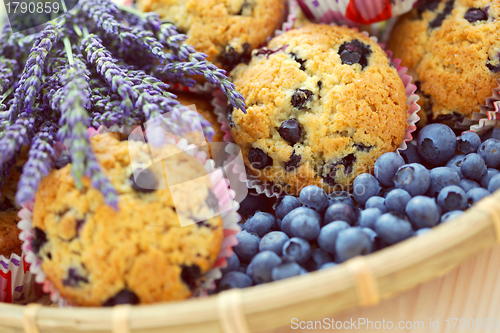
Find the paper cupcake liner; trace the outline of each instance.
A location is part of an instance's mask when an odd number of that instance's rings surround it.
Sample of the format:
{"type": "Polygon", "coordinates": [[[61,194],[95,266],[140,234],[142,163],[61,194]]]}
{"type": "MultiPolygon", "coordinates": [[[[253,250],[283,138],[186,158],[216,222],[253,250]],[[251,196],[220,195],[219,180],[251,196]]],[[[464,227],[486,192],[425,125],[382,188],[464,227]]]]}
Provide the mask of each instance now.
{"type": "MultiPolygon", "coordinates": [[[[228,180],[223,177],[222,173],[213,172],[209,174],[213,185],[212,189],[219,202],[220,207],[225,207],[230,201],[233,209],[225,212],[220,215],[223,221],[223,239],[221,249],[212,269],[206,273],[198,288],[193,293],[193,297],[207,296],[211,290],[215,290],[216,286],[215,280],[222,278],[221,269],[227,267],[227,258],[231,257],[233,253],[233,247],[239,243],[235,235],[241,230],[238,224],[242,218],[237,212],[240,205],[234,199],[235,193],[231,190],[227,191],[228,185],[228,180]]],[[[23,242],[23,250],[26,252],[25,261],[31,265],[29,269],[36,282],[42,284],[43,291],[50,294],[50,300],[62,307],[72,305],[62,297],[60,293],[48,279],[41,267],[42,261],[32,252],[31,241],[34,237],[32,214],[33,210],[33,203],[23,206],[19,214],[21,221],[17,224],[21,231],[20,238],[23,242]]],[[[173,137],[168,140],[168,142],[174,144],[188,154],[195,157],[199,162],[203,164],[208,173],[213,170],[214,161],[207,158],[207,154],[203,151],[199,151],[195,145],[189,144],[186,139],[177,140],[173,137]]],[[[101,133],[112,132],[118,132],[129,134],[132,128],[128,127],[123,127],[113,126],[109,128],[102,126],[97,130],[91,128],[87,129],[90,137],[101,133]]]]}
{"type": "Polygon", "coordinates": [[[492,90],[492,96],[485,99],[485,105],[480,106],[480,112],[475,112],[471,115],[471,119],[466,119],[460,124],[469,128],[470,131],[475,132],[480,135],[492,128],[498,125],[498,120],[500,120],[500,79],[496,81],[498,86],[492,90]]]}
{"type": "Polygon", "coordinates": [[[352,25],[353,24],[369,24],[386,20],[405,13],[411,10],[418,0],[298,0],[301,7],[305,15],[311,20],[327,24],[332,23],[352,25]]]}
{"type": "MultiPolygon", "coordinates": [[[[420,107],[417,102],[420,98],[415,92],[417,88],[412,82],[413,78],[407,72],[407,68],[401,65],[401,60],[393,57],[393,53],[389,50],[387,50],[384,44],[379,44],[386,53],[390,60],[394,63],[399,76],[404,84],[407,97],[408,112],[407,127],[404,140],[396,150],[398,154],[407,148],[406,142],[410,142],[413,138],[412,134],[417,128],[415,124],[419,120],[418,111],[420,111],[420,107]]],[[[221,125],[221,129],[224,133],[224,141],[230,143],[234,142],[230,133],[230,128],[227,122],[227,100],[221,90],[219,89],[212,93],[213,98],[212,103],[214,107],[214,112],[217,116],[218,120],[221,125]]],[[[279,193],[273,190],[273,186],[260,180],[260,179],[250,173],[246,170],[239,169],[236,164],[232,171],[240,176],[240,182],[246,182],[248,189],[254,189],[259,194],[264,194],[268,197],[278,197],[279,193]]],[[[361,32],[377,43],[377,37],[371,36],[366,32],[361,32]]],[[[355,26],[353,30],[360,31],[355,26]]]]}
{"type": "Polygon", "coordinates": [[[35,275],[30,272],[30,265],[26,260],[24,251],[20,256],[12,253],[10,257],[0,256],[0,302],[19,304],[26,304],[35,301],[40,298],[43,294],[41,285],[35,283],[35,275]]]}

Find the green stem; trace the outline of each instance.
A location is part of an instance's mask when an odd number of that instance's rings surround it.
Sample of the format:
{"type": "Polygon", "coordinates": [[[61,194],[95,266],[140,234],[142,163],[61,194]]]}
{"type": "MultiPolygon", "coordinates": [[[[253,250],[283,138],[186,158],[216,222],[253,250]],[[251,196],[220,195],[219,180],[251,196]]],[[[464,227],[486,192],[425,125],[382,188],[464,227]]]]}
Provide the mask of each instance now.
{"type": "Polygon", "coordinates": [[[85,25],[83,28],[83,36],[86,37],[89,35],[89,32],[87,27],[85,25]]]}
{"type": "Polygon", "coordinates": [[[13,84],[3,95],[1,100],[0,103],[3,103],[6,98],[13,92],[15,88],[13,84]]]}
{"type": "Polygon", "coordinates": [[[82,37],[83,36],[83,32],[82,31],[78,26],[79,25],[74,24],[73,27],[74,30],[79,37],[82,37]]]}
{"type": "Polygon", "coordinates": [[[134,8],[133,7],[119,4],[117,4],[117,7],[121,10],[132,14],[138,16],[142,18],[145,18],[145,15],[141,11],[137,10],[134,8]]]}
{"type": "Polygon", "coordinates": [[[65,37],[63,40],[63,41],[65,48],[66,53],[68,58],[69,64],[72,65],[74,64],[74,59],[71,46],[71,43],[68,37],[65,37]]]}

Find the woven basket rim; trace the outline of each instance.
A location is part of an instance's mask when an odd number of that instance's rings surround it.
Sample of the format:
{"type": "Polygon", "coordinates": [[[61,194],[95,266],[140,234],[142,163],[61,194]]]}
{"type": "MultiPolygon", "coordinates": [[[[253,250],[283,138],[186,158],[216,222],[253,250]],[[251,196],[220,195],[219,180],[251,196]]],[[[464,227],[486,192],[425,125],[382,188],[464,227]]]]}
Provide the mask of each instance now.
{"type": "Polygon", "coordinates": [[[85,308],[87,307],[68,308],[44,307],[34,303],[27,306],[0,303],[0,328],[26,328],[26,323],[31,320],[43,331],[57,332],[57,327],[71,328],[75,331],[84,331],[91,327],[109,331],[121,325],[146,332],[150,329],[166,329],[199,332],[229,332],[233,331],[250,332],[275,329],[290,323],[291,318],[297,317],[313,319],[322,318],[361,307],[372,306],[425,282],[443,275],[471,256],[482,250],[491,248],[500,241],[500,190],[471,208],[451,223],[444,223],[433,228],[433,232],[421,237],[415,237],[364,257],[357,257],[330,269],[313,272],[300,276],[243,289],[234,289],[204,298],[197,298],[174,302],[148,305],[85,308]]]}

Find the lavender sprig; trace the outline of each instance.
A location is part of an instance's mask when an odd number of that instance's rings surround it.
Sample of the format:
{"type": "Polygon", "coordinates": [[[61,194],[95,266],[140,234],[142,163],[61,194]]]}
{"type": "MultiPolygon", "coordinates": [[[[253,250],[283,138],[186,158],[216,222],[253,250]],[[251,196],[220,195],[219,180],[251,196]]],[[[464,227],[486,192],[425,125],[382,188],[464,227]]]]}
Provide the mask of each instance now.
{"type": "Polygon", "coordinates": [[[17,61],[12,59],[10,59],[0,58],[0,99],[5,92],[13,83],[14,77],[14,73],[15,73],[18,66],[17,61]]]}
{"type": "Polygon", "coordinates": [[[95,69],[110,86],[112,90],[122,98],[122,105],[126,117],[128,117],[138,97],[137,92],[132,87],[129,81],[121,68],[115,64],[117,60],[113,58],[111,54],[104,46],[99,38],[92,34],[84,38],[81,43],[80,52],[87,55],[87,62],[95,66],[95,69]]]}
{"type": "Polygon", "coordinates": [[[53,147],[55,144],[55,133],[57,129],[56,124],[49,120],[42,124],[37,134],[33,137],[27,161],[23,167],[23,171],[17,186],[16,200],[20,206],[33,200],[41,182],[42,178],[46,176],[51,170],[53,161],[55,158],[55,151],[53,147]]]}
{"type": "Polygon", "coordinates": [[[84,13],[90,18],[94,20],[97,25],[103,29],[106,33],[117,35],[119,31],[120,23],[116,21],[113,15],[119,12],[118,8],[113,2],[105,0],[86,0],[80,2],[82,11],[84,13]]]}
{"type": "Polygon", "coordinates": [[[8,177],[11,165],[14,165],[21,150],[22,146],[29,144],[31,139],[38,129],[39,121],[35,114],[29,114],[23,111],[13,124],[9,124],[5,127],[4,134],[0,140],[0,147],[2,147],[0,154],[0,189],[3,184],[4,180],[8,177]]]}
{"type": "Polygon", "coordinates": [[[60,29],[53,24],[49,24],[39,35],[35,44],[31,50],[30,54],[14,94],[14,102],[11,106],[10,111],[10,120],[14,121],[19,113],[24,110],[30,113],[36,98],[40,91],[42,80],[43,69],[46,58],[52,47],[59,39],[61,35],[60,29]]]}
{"type": "Polygon", "coordinates": [[[116,208],[117,206],[117,193],[109,181],[102,173],[98,162],[91,148],[87,131],[89,120],[89,116],[87,110],[90,106],[89,98],[90,94],[88,73],[85,65],[79,58],[75,58],[74,63],[67,66],[61,76],[61,87],[55,96],[52,108],[59,108],[61,114],[61,118],[59,122],[60,128],[57,134],[59,141],[68,141],[69,145],[68,149],[70,153],[72,160],[71,172],[75,182],[75,186],[80,189],[83,185],[82,180],[83,175],[89,175],[92,181],[93,186],[99,190],[103,195],[107,203],[116,208]],[[63,101],[57,105],[57,95],[65,96],[63,101]]]}
{"type": "MultiPolygon", "coordinates": [[[[187,36],[178,33],[176,28],[170,23],[163,23],[158,34],[159,41],[166,47],[173,51],[181,61],[186,63],[173,63],[165,65],[162,69],[158,68],[158,73],[162,73],[173,80],[179,81],[183,76],[202,75],[211,83],[220,87],[223,92],[232,106],[246,113],[245,102],[243,97],[240,93],[236,91],[234,84],[229,81],[226,76],[224,70],[220,69],[206,60],[206,55],[197,51],[191,46],[182,44],[182,42],[187,36]]],[[[194,81],[190,81],[184,80],[184,83],[190,86],[194,85],[194,81]]]]}

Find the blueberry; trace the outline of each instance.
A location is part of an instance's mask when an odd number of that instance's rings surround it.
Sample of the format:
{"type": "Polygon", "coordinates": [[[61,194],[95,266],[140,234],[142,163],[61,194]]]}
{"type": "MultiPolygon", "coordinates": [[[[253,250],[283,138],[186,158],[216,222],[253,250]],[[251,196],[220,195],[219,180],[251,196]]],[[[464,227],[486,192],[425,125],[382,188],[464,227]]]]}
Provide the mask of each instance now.
{"type": "Polygon", "coordinates": [[[488,190],[490,193],[494,193],[496,191],[500,188],[500,175],[495,175],[490,181],[488,185],[488,190]]]}
{"type": "Polygon", "coordinates": [[[248,159],[252,167],[256,169],[263,169],[268,166],[272,166],[272,160],[265,152],[260,149],[256,148],[253,148],[249,150],[248,155],[248,159]]]}
{"type": "Polygon", "coordinates": [[[225,268],[221,269],[222,274],[225,274],[232,271],[236,271],[238,270],[240,266],[240,262],[236,253],[232,253],[234,254],[230,257],[226,259],[227,263],[227,265],[225,268]]]}
{"type": "Polygon", "coordinates": [[[456,210],[454,211],[450,211],[442,215],[440,221],[441,223],[446,222],[455,218],[463,214],[465,212],[456,210]]]}
{"type": "Polygon", "coordinates": [[[337,266],[337,264],[333,262],[329,263],[327,263],[321,266],[319,269],[324,269],[337,266]]]}
{"type": "Polygon", "coordinates": [[[424,11],[432,11],[436,10],[440,3],[439,0],[422,0],[417,3],[417,11],[420,18],[424,11]]]}
{"type": "Polygon", "coordinates": [[[416,236],[420,236],[425,234],[433,230],[430,228],[423,228],[418,230],[417,230],[414,235],[416,236]]]}
{"type": "Polygon", "coordinates": [[[227,106],[226,116],[228,124],[231,128],[234,128],[235,126],[235,124],[233,120],[233,114],[234,108],[231,104],[227,106]]]}
{"type": "Polygon", "coordinates": [[[237,288],[244,288],[252,286],[252,280],[249,276],[244,273],[237,271],[233,272],[229,272],[223,276],[218,285],[218,290],[220,291],[232,289],[237,288]]]}
{"type": "Polygon", "coordinates": [[[278,131],[281,137],[291,145],[293,146],[293,145],[301,140],[302,132],[300,125],[296,119],[291,119],[284,121],[281,125],[278,131]]]}
{"type": "Polygon", "coordinates": [[[58,157],[54,163],[54,168],[56,169],[60,169],[67,165],[67,164],[71,163],[71,157],[70,155],[62,154],[59,158],[58,157]]]}
{"type": "Polygon", "coordinates": [[[360,212],[360,216],[358,220],[358,225],[361,227],[374,229],[376,220],[382,215],[382,213],[379,209],[375,208],[370,208],[363,210],[360,212]]]}
{"type": "Polygon", "coordinates": [[[140,301],[138,297],[135,293],[131,291],[126,289],[122,289],[122,290],[112,297],[103,303],[103,306],[111,306],[123,304],[138,304],[140,301]]]}
{"type": "Polygon", "coordinates": [[[430,185],[430,176],[429,172],[423,165],[415,163],[405,165],[399,168],[396,174],[394,182],[396,188],[405,190],[412,196],[421,195],[425,194],[428,189],[430,185]]]}
{"type": "Polygon", "coordinates": [[[279,219],[283,219],[286,215],[294,209],[302,206],[298,198],[293,196],[284,196],[277,200],[275,208],[277,218],[279,219]]]}
{"type": "Polygon", "coordinates": [[[478,149],[478,153],[484,160],[487,166],[491,168],[497,168],[500,164],[500,140],[495,139],[491,138],[481,144],[478,149]]]}
{"type": "Polygon", "coordinates": [[[365,205],[365,208],[375,208],[379,209],[381,213],[386,213],[387,211],[387,209],[385,205],[385,200],[383,197],[377,196],[375,196],[368,199],[365,205]]]}
{"type": "Polygon", "coordinates": [[[436,167],[438,168],[431,169],[429,173],[430,179],[430,184],[429,188],[427,192],[428,195],[433,197],[437,195],[444,187],[452,185],[460,185],[460,177],[458,173],[452,169],[448,167],[436,167]]]}
{"type": "Polygon", "coordinates": [[[293,106],[299,109],[304,109],[306,108],[309,101],[311,101],[313,94],[311,91],[304,89],[297,89],[292,96],[291,102],[293,106]]]}
{"type": "Polygon", "coordinates": [[[353,183],[353,194],[355,199],[359,204],[364,205],[370,197],[379,195],[381,188],[379,183],[377,179],[372,175],[367,173],[359,174],[355,179],[353,183]]]}
{"type": "Polygon", "coordinates": [[[465,178],[462,173],[460,168],[463,160],[464,160],[466,156],[461,154],[453,157],[447,162],[446,167],[448,167],[452,169],[456,172],[457,172],[461,180],[465,178]]]}
{"type": "Polygon", "coordinates": [[[254,190],[250,189],[248,194],[245,198],[240,204],[240,208],[239,208],[238,212],[243,215],[248,216],[254,215],[258,211],[267,211],[272,210],[269,203],[269,199],[263,194],[259,194],[254,190]]]}
{"type": "MultiPolygon", "coordinates": [[[[500,171],[496,169],[490,168],[488,168],[486,173],[481,180],[480,184],[482,188],[487,188],[490,181],[493,177],[500,173],[500,171]]],[[[467,193],[467,190],[466,191],[467,193]]]]}
{"type": "Polygon", "coordinates": [[[436,225],[439,221],[441,215],[439,208],[434,199],[424,196],[416,196],[409,201],[406,207],[406,213],[414,229],[420,229],[426,227],[432,227],[436,225]]]}
{"type": "Polygon", "coordinates": [[[302,215],[306,215],[310,218],[316,220],[320,219],[319,220],[321,221],[321,216],[319,213],[312,209],[304,207],[299,207],[293,210],[283,218],[281,225],[281,230],[287,234],[287,235],[292,236],[291,225],[293,220],[298,216],[302,215]]]}
{"type": "Polygon", "coordinates": [[[347,156],[343,157],[339,160],[330,161],[324,168],[322,173],[322,177],[323,181],[331,186],[336,186],[336,175],[339,167],[342,166],[344,167],[344,174],[348,174],[352,173],[354,164],[358,160],[354,154],[348,154],[347,156]]]}
{"type": "Polygon", "coordinates": [[[378,218],[375,224],[375,230],[381,239],[388,244],[394,244],[399,242],[412,236],[413,232],[412,225],[407,221],[403,219],[400,215],[396,213],[391,212],[382,215],[378,218]]]}
{"type": "Polygon", "coordinates": [[[377,234],[372,228],[361,228],[362,231],[366,233],[369,237],[372,243],[374,244],[374,248],[375,248],[375,244],[379,239],[378,235],[377,234]]]}
{"type": "Polygon", "coordinates": [[[158,186],[158,181],[153,173],[149,169],[145,169],[136,177],[133,173],[129,178],[132,189],[137,192],[147,193],[154,192],[158,186]]]}
{"type": "Polygon", "coordinates": [[[373,249],[373,244],[370,238],[367,233],[360,228],[351,228],[340,231],[337,237],[336,242],[335,248],[338,262],[343,262],[359,255],[365,255],[371,253],[373,249]]]}
{"type": "Polygon", "coordinates": [[[429,27],[432,28],[436,28],[441,26],[445,18],[452,12],[455,0],[449,0],[445,3],[445,7],[442,12],[438,14],[434,20],[429,23],[429,27]]]}
{"type": "Polygon", "coordinates": [[[332,205],[326,210],[324,218],[324,224],[327,224],[333,221],[344,221],[352,225],[353,225],[356,220],[356,217],[353,209],[349,206],[341,203],[337,203],[332,205]]]}
{"type": "Polygon", "coordinates": [[[423,161],[418,152],[417,146],[408,141],[407,145],[407,149],[403,151],[400,152],[401,156],[405,162],[405,164],[417,163],[422,164],[423,161]]]}
{"type": "Polygon", "coordinates": [[[291,172],[295,170],[298,166],[301,161],[301,156],[296,154],[295,155],[295,151],[293,151],[288,161],[286,162],[285,163],[285,169],[287,172],[291,172]]]}
{"type": "Polygon", "coordinates": [[[336,203],[342,203],[354,208],[354,201],[353,203],[352,197],[350,193],[346,191],[335,191],[337,192],[332,192],[329,196],[330,198],[329,205],[332,205],[336,203]]]}
{"type": "Polygon", "coordinates": [[[328,196],[324,190],[314,185],[310,185],[303,188],[300,192],[299,198],[301,202],[304,206],[315,210],[319,212],[323,212],[328,205],[328,196]]]}
{"type": "Polygon", "coordinates": [[[393,211],[401,214],[405,214],[405,210],[407,203],[412,199],[411,195],[407,191],[400,189],[395,189],[389,193],[385,200],[386,207],[389,212],[393,211]]]}
{"type": "Polygon", "coordinates": [[[62,280],[62,284],[65,286],[76,287],[81,283],[89,283],[88,279],[80,275],[76,269],[72,268],[71,267],[68,271],[68,277],[62,280]]]}
{"type": "Polygon", "coordinates": [[[488,14],[487,16],[486,12],[479,8],[471,8],[470,7],[464,16],[465,19],[471,23],[473,23],[479,21],[487,20],[488,18],[488,14]]]}
{"type": "Polygon", "coordinates": [[[283,246],[289,238],[284,232],[278,231],[274,231],[265,235],[261,240],[259,246],[259,251],[272,251],[281,256],[283,246]]]}
{"type": "Polygon", "coordinates": [[[389,152],[384,154],[379,157],[375,163],[374,168],[374,173],[381,185],[386,186],[393,186],[393,179],[397,170],[406,163],[403,158],[397,154],[393,152],[389,152]]]}
{"type": "Polygon", "coordinates": [[[456,210],[463,210],[467,208],[467,197],[466,193],[463,189],[458,186],[452,185],[454,186],[448,186],[442,189],[439,193],[437,199],[440,208],[445,212],[456,210]]]}
{"type": "Polygon", "coordinates": [[[193,290],[198,287],[199,282],[201,277],[202,277],[202,273],[200,268],[197,264],[193,264],[191,265],[182,265],[181,278],[184,283],[192,290],[193,290]]]}
{"type": "Polygon", "coordinates": [[[467,192],[467,201],[470,207],[485,197],[491,195],[491,192],[483,188],[475,188],[467,192]]]}
{"type": "Polygon", "coordinates": [[[238,269],[239,272],[241,272],[246,275],[246,271],[248,270],[248,266],[250,265],[241,263],[239,268],[238,269]]]}
{"type": "Polygon", "coordinates": [[[256,214],[247,220],[243,226],[245,230],[250,233],[254,233],[261,237],[270,232],[276,230],[276,219],[272,214],[263,212],[257,212],[256,214]]]}
{"type": "Polygon", "coordinates": [[[480,155],[475,153],[467,154],[460,166],[462,174],[467,178],[475,180],[480,180],[484,177],[487,172],[487,168],[484,159],[480,155]]]}
{"type": "MultiPolygon", "coordinates": [[[[466,179],[464,179],[460,181],[460,185],[459,185],[466,193],[470,190],[474,188],[479,188],[480,186],[478,183],[472,180],[466,179]]],[[[484,179],[486,176],[482,178],[484,179]]],[[[492,170],[494,170],[493,168],[492,170]]]]}
{"type": "Polygon", "coordinates": [[[236,234],[237,240],[238,238],[238,243],[233,249],[236,254],[241,261],[248,262],[259,252],[259,248],[260,238],[253,234],[249,233],[245,230],[244,230],[236,234]]]}
{"type": "Polygon", "coordinates": [[[46,234],[43,230],[37,227],[34,227],[34,237],[31,241],[32,251],[36,254],[38,254],[43,246],[47,241],[46,234]]]}
{"type": "Polygon", "coordinates": [[[300,65],[300,70],[306,71],[305,62],[306,64],[307,60],[302,59],[298,57],[295,53],[291,52],[290,55],[294,61],[298,62],[300,65]]]}
{"type": "Polygon", "coordinates": [[[334,254],[335,252],[335,243],[339,232],[350,227],[346,222],[342,221],[335,221],[328,224],[322,228],[318,237],[317,241],[320,248],[329,253],[334,254]]]}
{"type": "Polygon", "coordinates": [[[278,267],[273,268],[271,276],[273,281],[276,281],[300,275],[305,274],[308,272],[298,264],[295,262],[290,262],[282,265],[278,267]]]}
{"type": "Polygon", "coordinates": [[[299,237],[308,240],[312,240],[316,239],[320,231],[321,225],[321,219],[319,215],[297,214],[291,218],[290,227],[291,234],[295,237],[299,237]]]}
{"type": "Polygon", "coordinates": [[[254,283],[259,284],[270,282],[272,281],[271,273],[274,268],[280,266],[282,262],[281,258],[275,252],[269,251],[264,251],[257,254],[252,260],[250,264],[251,268],[251,277],[254,283]]]}
{"type": "Polygon", "coordinates": [[[327,262],[332,262],[333,260],[332,256],[327,252],[319,248],[315,249],[311,252],[311,257],[307,263],[306,262],[305,267],[310,271],[314,271],[318,269],[324,264],[329,263],[327,262]]]}
{"type": "Polygon", "coordinates": [[[417,148],[420,155],[425,161],[432,165],[436,166],[445,164],[455,153],[457,145],[456,137],[452,129],[446,125],[437,123],[434,123],[426,126],[418,133],[417,148]]]}
{"type": "Polygon", "coordinates": [[[461,136],[457,142],[457,149],[464,154],[475,153],[480,145],[481,145],[481,141],[480,136],[473,132],[466,132],[461,135],[461,136]]]}
{"type": "Polygon", "coordinates": [[[365,44],[358,40],[354,40],[350,42],[346,42],[341,45],[338,52],[342,61],[342,64],[353,65],[357,63],[361,65],[362,69],[367,66],[368,62],[368,57],[372,52],[370,46],[365,44]]]}
{"type": "Polygon", "coordinates": [[[308,241],[304,239],[296,237],[293,237],[286,242],[283,247],[283,256],[286,260],[290,261],[294,261],[300,264],[303,264],[308,261],[311,255],[311,249],[310,245],[308,241]]]}
{"type": "Polygon", "coordinates": [[[393,186],[389,187],[383,187],[380,195],[385,198],[386,198],[389,193],[394,190],[395,190],[395,187],[393,186]]]}

